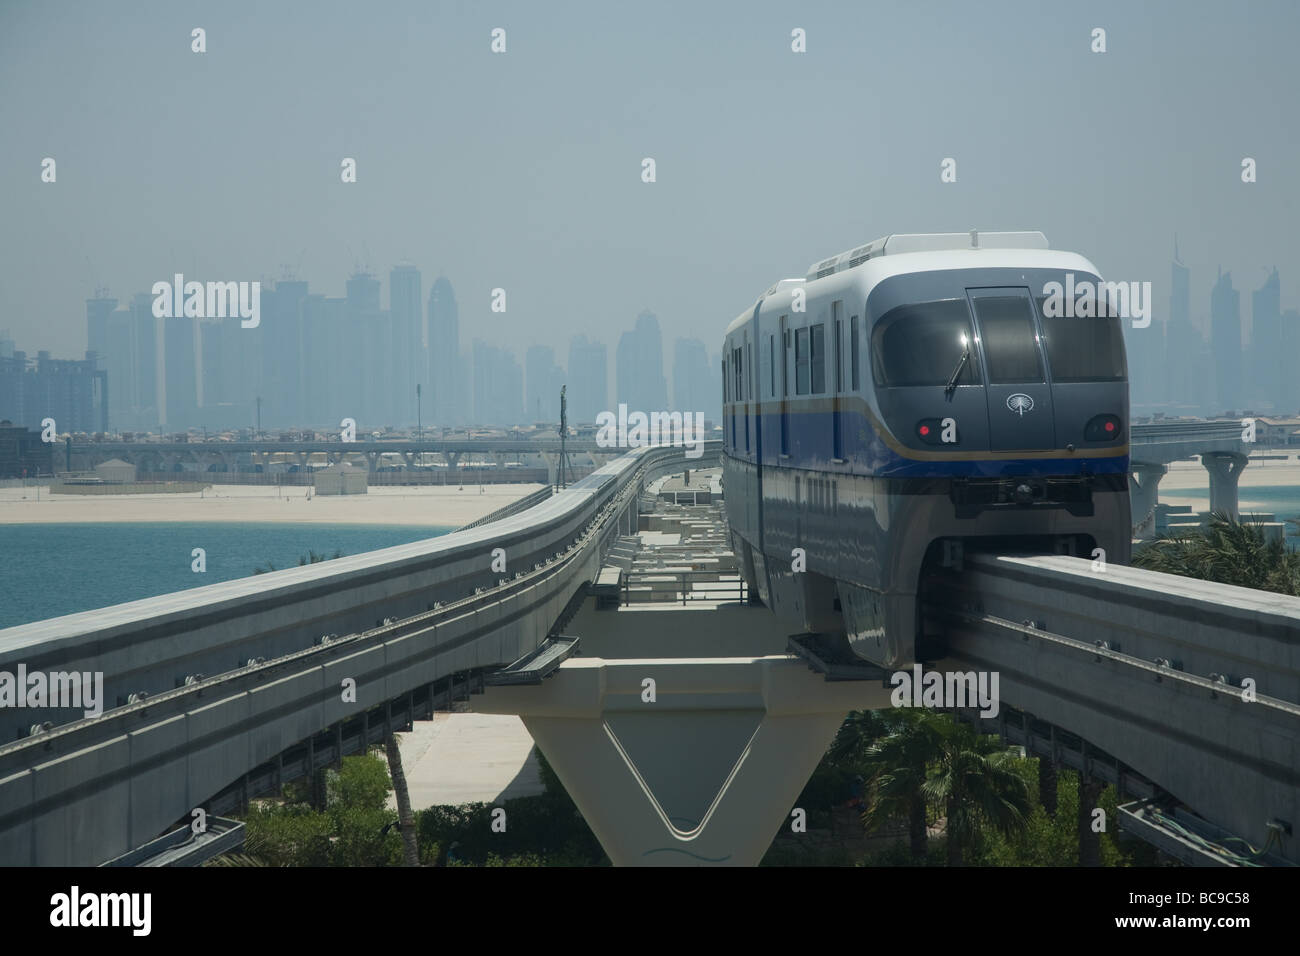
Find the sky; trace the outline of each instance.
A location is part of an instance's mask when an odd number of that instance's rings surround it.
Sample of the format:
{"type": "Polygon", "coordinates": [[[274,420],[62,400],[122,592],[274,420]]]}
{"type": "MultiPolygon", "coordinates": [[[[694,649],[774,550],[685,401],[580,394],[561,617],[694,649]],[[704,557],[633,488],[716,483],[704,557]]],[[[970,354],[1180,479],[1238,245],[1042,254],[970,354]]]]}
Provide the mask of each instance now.
{"type": "Polygon", "coordinates": [[[643,308],[659,315],[668,359],[675,336],[699,337],[717,352],[726,326],[778,278],[803,275],[810,263],[888,233],[1040,229],[1054,247],[1085,254],[1108,280],[1152,281],[1157,319],[1167,307],[1173,238],[1192,273],[1193,320],[1204,322],[1216,269],[1232,270],[1248,329],[1249,292],[1279,267],[1283,309],[1300,307],[1300,137],[1297,119],[1299,2],[1272,2],[782,2],[297,2],[91,2],[0,0],[0,323],[24,350],[79,358],[86,347],[85,300],[101,285],[122,301],[179,271],[198,280],[275,279],[287,268],[318,292],[341,297],[348,274],[365,264],[384,281],[395,263],[414,262],[424,273],[423,296],[440,273],[455,286],[464,347],[475,337],[522,352],[531,344],[553,345],[563,363],[570,335],[581,332],[613,346],[643,308]],[[357,183],[340,182],[342,158],[357,160],[357,183]],[[1241,182],[1242,158],[1256,160],[1257,182],[1241,182]],[[957,182],[940,182],[943,159],[956,159],[957,182]],[[191,52],[193,28],[206,30],[207,53],[191,52]],[[507,290],[506,312],[491,311],[492,289],[507,290]],[[56,182],[41,182],[43,158],[56,159],[56,182]],[[1094,27],[1106,30],[1106,53],[1092,53],[1094,27]],[[506,53],[491,52],[493,29],[505,29],[506,53]],[[806,31],[806,53],[791,51],[793,29],[806,31]],[[655,159],[656,182],[641,181],[645,157],[655,159]]]}

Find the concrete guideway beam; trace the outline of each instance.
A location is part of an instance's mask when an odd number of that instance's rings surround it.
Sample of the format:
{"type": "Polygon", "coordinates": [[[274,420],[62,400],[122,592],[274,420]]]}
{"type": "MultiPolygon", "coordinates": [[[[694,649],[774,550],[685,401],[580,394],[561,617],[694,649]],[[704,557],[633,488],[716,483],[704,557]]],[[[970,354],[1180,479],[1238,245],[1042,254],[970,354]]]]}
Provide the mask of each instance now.
{"type": "Polygon", "coordinates": [[[491,687],[474,709],[481,712],[519,715],[615,865],[756,865],[793,809],[798,794],[850,710],[888,708],[891,689],[875,682],[826,682],[793,656],[772,655],[754,657],[609,660],[589,657],[571,658],[540,686],[491,687]]]}

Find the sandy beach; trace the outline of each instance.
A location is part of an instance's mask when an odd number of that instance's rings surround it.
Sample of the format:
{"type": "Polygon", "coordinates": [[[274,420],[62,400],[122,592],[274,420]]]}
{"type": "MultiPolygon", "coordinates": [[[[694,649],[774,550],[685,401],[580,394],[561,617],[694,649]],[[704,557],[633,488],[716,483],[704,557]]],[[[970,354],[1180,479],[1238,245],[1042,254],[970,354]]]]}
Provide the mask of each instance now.
{"type": "Polygon", "coordinates": [[[52,495],[44,488],[25,487],[0,488],[0,524],[93,523],[133,523],[258,522],[459,527],[544,487],[537,484],[498,484],[484,485],[466,484],[463,489],[447,486],[371,487],[366,495],[308,496],[309,487],[287,487],[278,490],[272,486],[215,485],[201,493],[110,495],[52,495]]]}

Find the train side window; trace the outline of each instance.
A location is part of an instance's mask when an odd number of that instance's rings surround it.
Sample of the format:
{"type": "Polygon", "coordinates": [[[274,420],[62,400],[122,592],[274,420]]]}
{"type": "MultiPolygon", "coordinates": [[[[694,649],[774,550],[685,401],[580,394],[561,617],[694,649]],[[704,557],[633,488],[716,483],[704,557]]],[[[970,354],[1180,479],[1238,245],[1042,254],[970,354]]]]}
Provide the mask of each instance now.
{"type": "Polygon", "coordinates": [[[796,395],[808,395],[809,387],[809,330],[805,328],[795,330],[796,395]]]}
{"type": "Polygon", "coordinates": [[[727,374],[728,370],[728,364],[724,353],[721,365],[722,375],[722,393],[723,403],[726,404],[729,402],[729,391],[727,374]]]}
{"type": "Polygon", "coordinates": [[[746,380],[746,386],[747,398],[751,400],[757,397],[758,385],[758,378],[753,363],[753,350],[752,343],[746,342],[745,348],[746,352],[746,364],[749,370],[749,374],[746,380]]]}
{"type": "Polygon", "coordinates": [[[826,391],[825,370],[825,324],[818,324],[811,327],[810,365],[811,369],[811,394],[822,394],[826,391]]]}
{"type": "Polygon", "coordinates": [[[843,305],[842,301],[836,301],[832,303],[833,331],[834,388],[836,393],[842,392],[844,386],[843,363],[843,321],[842,317],[843,305]]]}
{"type": "Polygon", "coordinates": [[[850,351],[851,373],[851,387],[856,393],[860,388],[859,329],[859,317],[855,315],[850,318],[850,351]]]}
{"type": "Polygon", "coordinates": [[[789,393],[788,383],[790,351],[790,331],[785,327],[788,320],[788,316],[781,316],[781,332],[783,340],[782,376],[782,397],[787,397],[789,393]]]}
{"type": "Polygon", "coordinates": [[[769,395],[774,398],[776,394],[775,387],[775,354],[774,347],[775,335],[769,335],[769,376],[770,380],[769,387],[769,395]]]}

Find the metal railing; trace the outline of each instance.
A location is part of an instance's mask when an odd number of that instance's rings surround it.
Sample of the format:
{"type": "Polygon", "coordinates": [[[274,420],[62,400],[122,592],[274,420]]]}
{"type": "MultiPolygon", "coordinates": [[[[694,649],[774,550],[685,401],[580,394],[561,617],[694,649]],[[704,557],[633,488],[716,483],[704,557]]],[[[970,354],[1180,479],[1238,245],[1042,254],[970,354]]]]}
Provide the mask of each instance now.
{"type": "Polygon", "coordinates": [[[480,518],[457,530],[466,530],[490,523],[523,511],[550,498],[553,492],[552,486],[548,485],[543,488],[510,504],[495,510],[480,518]]]}
{"type": "Polygon", "coordinates": [[[637,604],[662,603],[686,604],[691,601],[709,601],[724,600],[734,595],[738,602],[745,603],[748,598],[748,590],[743,576],[721,576],[715,571],[657,571],[651,570],[622,574],[622,605],[637,604]],[[657,578],[674,578],[677,586],[671,590],[664,588],[643,590],[638,586],[650,577],[657,578]],[[707,587],[695,588],[695,583],[704,583],[707,587]],[[673,594],[671,601],[661,596],[673,594]]]}

